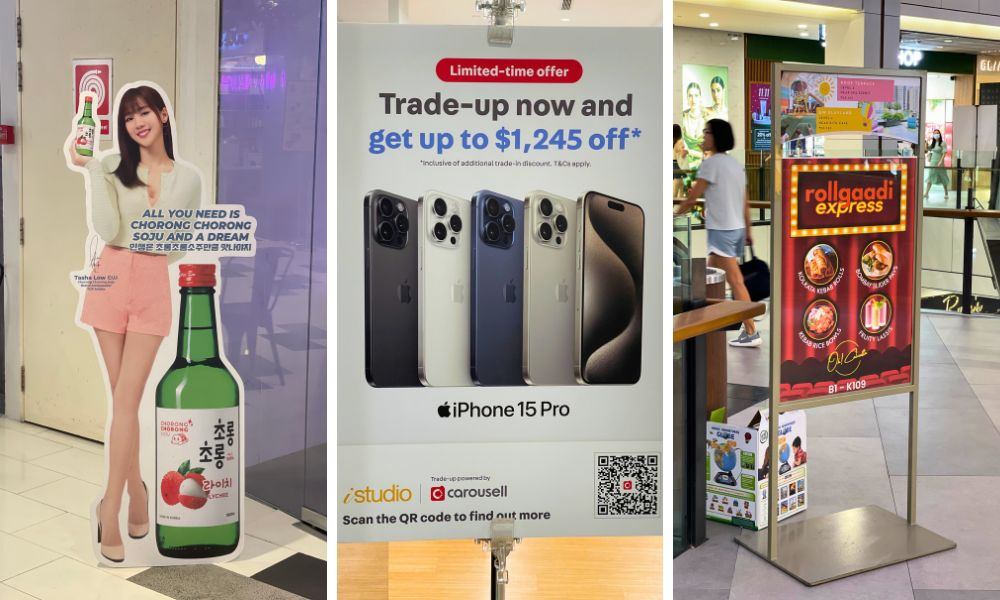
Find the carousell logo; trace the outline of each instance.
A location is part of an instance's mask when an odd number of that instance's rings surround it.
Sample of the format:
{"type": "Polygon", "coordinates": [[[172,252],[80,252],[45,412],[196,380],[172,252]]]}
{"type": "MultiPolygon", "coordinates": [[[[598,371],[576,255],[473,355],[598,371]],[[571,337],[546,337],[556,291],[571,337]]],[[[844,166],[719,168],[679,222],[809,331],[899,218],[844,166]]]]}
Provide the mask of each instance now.
{"type": "Polygon", "coordinates": [[[445,500],[446,495],[446,491],[444,486],[434,486],[430,488],[430,497],[431,501],[437,502],[445,500]]]}

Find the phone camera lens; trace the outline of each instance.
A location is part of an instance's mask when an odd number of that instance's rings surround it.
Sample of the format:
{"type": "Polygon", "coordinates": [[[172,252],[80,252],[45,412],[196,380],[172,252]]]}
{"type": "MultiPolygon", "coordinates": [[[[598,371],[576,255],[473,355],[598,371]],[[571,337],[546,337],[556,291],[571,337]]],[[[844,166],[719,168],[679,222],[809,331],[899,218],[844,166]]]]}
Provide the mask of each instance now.
{"type": "Polygon", "coordinates": [[[442,217],[446,214],[447,210],[447,203],[441,198],[439,198],[434,201],[433,206],[433,210],[436,215],[442,217]]]}
{"type": "Polygon", "coordinates": [[[453,235],[450,239],[450,241],[452,245],[456,245],[457,241],[457,240],[453,235]]]}
{"type": "Polygon", "coordinates": [[[540,211],[543,216],[547,217],[551,215],[553,210],[553,206],[550,200],[546,198],[543,198],[540,203],[539,207],[540,211]]]}
{"type": "Polygon", "coordinates": [[[457,215],[453,215],[450,219],[450,226],[453,231],[457,233],[461,231],[462,227],[462,222],[461,218],[457,215]]]}
{"type": "Polygon", "coordinates": [[[388,217],[393,213],[394,209],[393,202],[388,198],[382,198],[379,203],[379,211],[381,215],[388,217]]]}
{"type": "Polygon", "coordinates": [[[512,215],[506,213],[501,219],[501,224],[505,233],[513,233],[516,228],[516,222],[512,215]]]}
{"type": "Polygon", "coordinates": [[[443,223],[436,223],[433,229],[433,234],[437,240],[442,241],[447,237],[447,229],[443,223]]]}
{"type": "Polygon", "coordinates": [[[386,242],[390,242],[393,238],[395,234],[395,230],[390,222],[384,220],[379,227],[379,236],[382,241],[386,242]]]}
{"type": "Polygon", "coordinates": [[[556,238],[556,243],[557,245],[561,245],[562,241],[562,238],[558,236],[556,238]]]}
{"type": "Polygon", "coordinates": [[[487,224],[485,229],[485,233],[487,241],[492,242],[497,242],[500,238],[501,233],[500,226],[495,222],[491,222],[487,224]]]}
{"type": "Polygon", "coordinates": [[[565,232],[568,227],[568,221],[564,215],[558,215],[555,220],[556,229],[561,233],[565,232]]]}
{"type": "Polygon", "coordinates": [[[553,231],[551,225],[547,223],[541,223],[539,230],[539,234],[542,240],[549,241],[552,237],[553,231]]]}
{"type": "Polygon", "coordinates": [[[405,234],[408,231],[409,225],[408,217],[404,214],[399,214],[396,218],[395,223],[397,228],[400,232],[405,234]]]}
{"type": "Polygon", "coordinates": [[[486,211],[488,216],[496,218],[500,213],[500,205],[498,201],[494,198],[490,198],[486,204],[486,211]]]}

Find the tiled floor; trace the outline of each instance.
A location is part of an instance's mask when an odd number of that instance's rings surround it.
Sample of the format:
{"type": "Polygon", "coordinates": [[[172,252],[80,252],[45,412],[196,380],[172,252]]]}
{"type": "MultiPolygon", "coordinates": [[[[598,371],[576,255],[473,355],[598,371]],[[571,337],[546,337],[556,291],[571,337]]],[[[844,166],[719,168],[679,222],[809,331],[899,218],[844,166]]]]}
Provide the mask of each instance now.
{"type": "MultiPolygon", "coordinates": [[[[786,597],[801,599],[1000,600],[1000,522],[994,516],[1000,491],[1000,318],[951,316],[934,314],[922,318],[921,349],[918,492],[918,523],[957,542],[957,549],[812,588],[805,587],[731,541],[738,529],[712,522],[708,524],[709,542],[674,559],[674,598],[681,600],[753,600],[786,597]]],[[[868,400],[807,411],[810,497],[808,510],[792,519],[801,519],[872,503],[905,515],[907,399],[903,396],[868,400]]],[[[767,345],[759,349],[730,349],[729,382],[753,385],[767,385],[767,345]]]]}
{"type": "MultiPolygon", "coordinates": [[[[99,567],[91,549],[88,515],[90,504],[100,491],[103,465],[103,445],[36,426],[0,417],[0,600],[77,600],[162,599],[171,598],[129,580],[147,569],[118,569],[99,567]]],[[[218,565],[229,572],[248,578],[299,553],[326,561],[326,541],[290,516],[247,498],[245,521],[246,533],[244,550],[238,560],[218,565]]],[[[176,572],[179,580],[185,567],[163,568],[157,580],[162,582],[176,572]]],[[[273,597],[302,598],[286,594],[273,597]]],[[[228,599],[235,600],[241,596],[229,595],[228,599]]]]}

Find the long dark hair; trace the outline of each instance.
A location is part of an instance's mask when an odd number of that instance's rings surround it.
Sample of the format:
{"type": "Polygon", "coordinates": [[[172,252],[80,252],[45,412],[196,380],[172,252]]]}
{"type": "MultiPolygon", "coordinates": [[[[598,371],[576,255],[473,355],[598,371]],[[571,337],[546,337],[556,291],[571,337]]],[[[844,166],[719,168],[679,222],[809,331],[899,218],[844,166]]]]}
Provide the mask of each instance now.
{"type": "Polygon", "coordinates": [[[937,145],[944,145],[943,135],[939,129],[932,130],[931,142],[929,146],[928,145],[928,150],[934,149],[937,145]],[[936,132],[936,133],[941,136],[941,139],[939,140],[932,135],[936,132]]]}
{"type": "Polygon", "coordinates": [[[673,143],[676,144],[682,137],[682,132],[681,128],[679,124],[673,124],[673,143]]]}
{"type": "MultiPolygon", "coordinates": [[[[137,168],[140,161],[140,145],[130,137],[126,128],[126,116],[138,112],[143,103],[159,114],[166,106],[162,97],[154,88],[147,86],[139,86],[128,90],[122,95],[117,115],[117,134],[121,159],[120,163],[114,173],[125,187],[132,188],[142,184],[138,177],[137,168]]],[[[162,135],[166,153],[170,159],[174,159],[172,144],[172,128],[169,119],[163,125],[162,135]]]]}

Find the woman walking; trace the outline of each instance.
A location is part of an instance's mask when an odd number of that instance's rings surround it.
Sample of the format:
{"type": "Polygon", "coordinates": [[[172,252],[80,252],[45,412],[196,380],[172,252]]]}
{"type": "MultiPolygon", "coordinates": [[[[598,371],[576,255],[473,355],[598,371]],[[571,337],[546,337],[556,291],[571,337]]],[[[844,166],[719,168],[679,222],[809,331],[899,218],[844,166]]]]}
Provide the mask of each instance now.
{"type": "Polygon", "coordinates": [[[923,201],[927,201],[932,185],[940,185],[944,188],[945,200],[947,200],[950,184],[950,178],[944,166],[944,159],[947,149],[939,129],[934,129],[932,135],[932,139],[928,145],[928,165],[925,190],[923,201]]]}
{"type": "MultiPolygon", "coordinates": [[[[750,211],[746,190],[746,176],[743,167],[727,153],[736,145],[732,129],[728,122],[718,119],[711,119],[706,124],[702,146],[703,150],[711,155],[702,162],[695,182],[689,191],[686,200],[678,207],[678,215],[690,210],[700,197],[704,197],[706,226],[708,237],[708,265],[724,270],[735,300],[751,301],[738,262],[744,251],[745,244],[752,244],[750,211]]],[[[738,337],[730,341],[730,345],[738,347],[758,347],[763,343],[752,318],[743,322],[743,328],[738,337]]]]}

